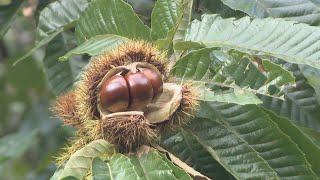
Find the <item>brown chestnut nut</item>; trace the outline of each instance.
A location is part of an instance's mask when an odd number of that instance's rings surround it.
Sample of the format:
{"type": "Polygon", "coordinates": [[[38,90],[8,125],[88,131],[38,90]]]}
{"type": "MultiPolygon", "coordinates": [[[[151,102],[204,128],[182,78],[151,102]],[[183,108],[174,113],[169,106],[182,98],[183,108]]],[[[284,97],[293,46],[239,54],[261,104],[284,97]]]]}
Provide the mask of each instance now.
{"type": "Polygon", "coordinates": [[[130,100],[129,109],[132,110],[141,110],[150,103],[153,97],[153,90],[152,85],[150,81],[147,76],[140,72],[132,73],[130,72],[126,74],[124,78],[125,78],[129,86],[130,100]]]}
{"type": "Polygon", "coordinates": [[[140,71],[145,75],[146,75],[151,82],[153,89],[154,93],[153,98],[154,99],[161,95],[161,94],[163,91],[163,81],[160,75],[154,71],[150,69],[146,68],[141,68],[140,71]]]}
{"type": "Polygon", "coordinates": [[[108,79],[102,82],[101,88],[99,94],[99,98],[100,104],[102,108],[111,112],[134,111],[141,110],[147,106],[150,102],[161,94],[163,90],[163,81],[161,77],[158,73],[151,69],[147,68],[140,68],[130,71],[122,71],[122,72],[112,76],[108,79]]]}
{"type": "Polygon", "coordinates": [[[129,104],[129,89],[126,81],[124,77],[120,75],[114,75],[114,76],[109,79],[108,79],[102,84],[101,89],[99,95],[100,101],[102,106],[109,111],[114,112],[124,111],[128,108],[129,104]]]}

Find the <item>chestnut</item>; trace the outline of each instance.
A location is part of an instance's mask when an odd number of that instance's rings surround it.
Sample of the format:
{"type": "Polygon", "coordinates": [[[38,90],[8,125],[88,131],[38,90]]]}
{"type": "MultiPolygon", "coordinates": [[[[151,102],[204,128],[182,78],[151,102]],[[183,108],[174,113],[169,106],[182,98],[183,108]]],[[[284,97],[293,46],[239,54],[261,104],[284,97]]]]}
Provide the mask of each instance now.
{"type": "Polygon", "coordinates": [[[141,68],[140,70],[143,74],[147,76],[151,83],[153,88],[154,93],[153,95],[153,99],[155,99],[159,96],[160,96],[163,91],[163,81],[160,75],[154,71],[150,69],[146,68],[141,68]]]}
{"type": "Polygon", "coordinates": [[[120,75],[115,75],[109,79],[106,80],[102,85],[99,95],[100,101],[102,106],[109,111],[114,112],[125,111],[129,105],[129,89],[126,81],[124,77],[120,75]]]}
{"type": "Polygon", "coordinates": [[[141,110],[150,103],[153,97],[153,88],[151,82],[148,78],[147,76],[140,72],[132,73],[130,72],[126,74],[124,78],[125,78],[129,86],[129,90],[130,100],[129,109],[132,110],[141,110]]]}
{"type": "Polygon", "coordinates": [[[103,81],[101,87],[99,94],[99,99],[101,107],[111,112],[136,111],[141,110],[147,106],[150,102],[161,94],[163,90],[163,81],[160,74],[151,69],[147,68],[140,68],[138,69],[123,71],[103,81]]]}

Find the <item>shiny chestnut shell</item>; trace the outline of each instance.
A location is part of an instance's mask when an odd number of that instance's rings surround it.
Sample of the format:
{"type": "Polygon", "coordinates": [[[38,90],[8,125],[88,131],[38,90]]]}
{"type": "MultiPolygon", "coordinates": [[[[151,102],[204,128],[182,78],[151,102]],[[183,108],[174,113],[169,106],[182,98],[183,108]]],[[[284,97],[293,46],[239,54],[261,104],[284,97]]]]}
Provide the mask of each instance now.
{"type": "Polygon", "coordinates": [[[131,110],[141,110],[150,103],[153,97],[153,88],[151,82],[148,78],[147,76],[140,72],[132,73],[130,72],[126,74],[124,78],[126,79],[129,86],[130,101],[129,108],[131,110]]]}
{"type": "Polygon", "coordinates": [[[163,82],[161,77],[158,73],[153,70],[146,68],[138,68],[135,72],[129,71],[124,71],[110,77],[102,82],[100,91],[99,92],[99,98],[100,106],[104,109],[110,112],[137,111],[141,110],[149,104],[150,102],[161,94],[163,90],[163,82]]]}
{"type": "Polygon", "coordinates": [[[129,98],[130,100],[129,93],[129,89],[126,81],[124,77],[120,75],[115,75],[108,79],[102,84],[101,89],[99,94],[100,102],[103,107],[109,111],[114,112],[118,112],[127,110],[127,108],[129,105],[129,98]]]}
{"type": "Polygon", "coordinates": [[[151,83],[153,88],[154,93],[153,98],[154,99],[161,95],[161,94],[163,91],[163,81],[160,75],[154,71],[150,69],[146,68],[141,68],[140,70],[143,74],[147,76],[151,83]]]}

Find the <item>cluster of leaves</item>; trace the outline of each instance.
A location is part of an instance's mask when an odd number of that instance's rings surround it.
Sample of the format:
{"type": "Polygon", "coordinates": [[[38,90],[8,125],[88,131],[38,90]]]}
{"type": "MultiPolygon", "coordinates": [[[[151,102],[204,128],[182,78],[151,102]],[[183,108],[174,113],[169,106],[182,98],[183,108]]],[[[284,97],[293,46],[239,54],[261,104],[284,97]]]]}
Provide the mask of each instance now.
{"type": "MultiPolygon", "coordinates": [[[[139,6],[133,2],[135,10],[128,3],[121,0],[59,0],[47,5],[39,15],[37,29],[36,44],[32,50],[15,62],[17,66],[21,63],[26,62],[25,58],[44,45],[48,44],[43,62],[51,89],[58,94],[71,87],[89,60],[89,56],[96,56],[130,39],[141,39],[152,42],[160,49],[168,52],[174,64],[170,74],[181,81],[190,80],[204,88],[200,98],[201,107],[189,126],[182,127],[169,134],[162,135],[158,143],[167,150],[207,177],[218,179],[251,179],[255,178],[278,179],[288,178],[307,179],[320,179],[320,62],[320,38],[319,19],[320,5],[317,0],[289,0],[285,1],[249,0],[173,0],[141,1],[153,7],[152,14],[138,14],[139,6]],[[200,18],[199,13],[207,13],[200,18]]],[[[58,169],[52,179],[58,179],[70,176],[80,179],[86,176],[95,179],[135,179],[146,178],[157,179],[165,177],[169,179],[189,179],[189,175],[175,166],[162,154],[152,149],[139,155],[124,155],[116,153],[111,145],[104,141],[98,141],[88,145],[74,154],[66,164],[58,169]]]]}

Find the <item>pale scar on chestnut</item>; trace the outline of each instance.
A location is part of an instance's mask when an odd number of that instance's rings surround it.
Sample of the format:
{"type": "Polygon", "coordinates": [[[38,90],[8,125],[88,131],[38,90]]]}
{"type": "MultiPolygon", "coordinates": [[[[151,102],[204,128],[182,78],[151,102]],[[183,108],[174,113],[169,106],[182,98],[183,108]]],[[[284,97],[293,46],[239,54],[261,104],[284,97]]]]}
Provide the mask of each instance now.
{"type": "Polygon", "coordinates": [[[163,82],[162,78],[160,74],[154,70],[150,69],[146,67],[134,67],[129,69],[124,69],[109,78],[103,80],[99,93],[100,103],[102,108],[112,112],[134,111],[141,110],[147,106],[152,100],[160,96],[163,91],[163,82]]]}

